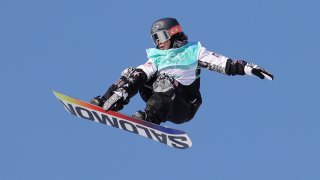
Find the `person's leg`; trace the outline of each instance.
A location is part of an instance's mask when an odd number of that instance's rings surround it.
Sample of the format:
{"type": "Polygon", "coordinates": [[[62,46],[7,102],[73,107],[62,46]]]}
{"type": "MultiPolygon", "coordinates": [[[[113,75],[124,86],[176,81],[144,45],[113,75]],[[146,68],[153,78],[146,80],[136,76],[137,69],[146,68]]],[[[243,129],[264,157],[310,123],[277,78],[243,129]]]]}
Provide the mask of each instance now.
{"type": "Polygon", "coordinates": [[[168,116],[172,107],[172,103],[175,97],[175,90],[176,88],[174,84],[174,79],[166,75],[161,75],[157,77],[157,78],[154,82],[152,87],[153,89],[151,97],[147,100],[145,111],[139,111],[134,115],[132,116],[134,117],[148,121],[157,124],[159,124],[168,120],[168,116]]]}
{"type": "Polygon", "coordinates": [[[190,121],[195,115],[198,109],[201,105],[202,103],[202,99],[200,91],[200,78],[198,78],[191,84],[187,86],[180,84],[177,87],[175,93],[176,93],[176,97],[173,102],[172,109],[171,108],[172,113],[170,113],[169,120],[170,121],[174,123],[179,124],[190,121]]]}

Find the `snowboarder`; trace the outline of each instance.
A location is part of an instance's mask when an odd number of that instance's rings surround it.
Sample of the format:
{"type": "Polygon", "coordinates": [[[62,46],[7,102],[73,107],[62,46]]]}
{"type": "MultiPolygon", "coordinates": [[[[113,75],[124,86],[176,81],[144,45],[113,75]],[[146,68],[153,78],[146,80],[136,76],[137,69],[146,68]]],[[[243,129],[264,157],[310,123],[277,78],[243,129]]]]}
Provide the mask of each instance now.
{"type": "Polygon", "coordinates": [[[188,42],[188,38],[182,30],[182,28],[176,19],[172,18],[163,18],[154,22],[151,28],[151,35],[156,48],[147,49],[148,61],[144,64],[137,67],[132,67],[128,68],[123,71],[119,80],[110,86],[106,93],[102,96],[93,97],[91,103],[102,107],[106,110],[120,111],[124,105],[128,104],[130,99],[139,92],[142,98],[146,102],[146,106],[143,111],[139,110],[132,117],[158,124],[168,121],[179,124],[189,121],[193,118],[202,102],[200,91],[200,68],[207,68],[212,71],[214,71],[228,75],[253,75],[263,79],[273,80],[273,75],[269,72],[254,64],[249,63],[243,60],[233,60],[224,56],[208,50],[199,43],[194,43],[188,42]]]}

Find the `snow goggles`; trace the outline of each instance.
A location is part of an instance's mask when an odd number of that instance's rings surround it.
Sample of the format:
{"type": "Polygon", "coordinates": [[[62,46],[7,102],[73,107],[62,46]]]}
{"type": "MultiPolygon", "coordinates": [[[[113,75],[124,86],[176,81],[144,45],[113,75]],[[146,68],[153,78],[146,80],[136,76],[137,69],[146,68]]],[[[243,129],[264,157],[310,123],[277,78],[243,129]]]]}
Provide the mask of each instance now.
{"type": "Polygon", "coordinates": [[[166,30],[162,30],[164,31],[158,31],[152,34],[152,38],[153,40],[155,45],[158,45],[159,43],[163,43],[169,40],[171,37],[168,31],[166,30]]]}
{"type": "Polygon", "coordinates": [[[159,43],[163,43],[169,40],[173,35],[177,33],[182,32],[181,26],[175,26],[173,27],[169,30],[164,30],[158,31],[154,33],[151,35],[155,45],[158,45],[159,43]]]}

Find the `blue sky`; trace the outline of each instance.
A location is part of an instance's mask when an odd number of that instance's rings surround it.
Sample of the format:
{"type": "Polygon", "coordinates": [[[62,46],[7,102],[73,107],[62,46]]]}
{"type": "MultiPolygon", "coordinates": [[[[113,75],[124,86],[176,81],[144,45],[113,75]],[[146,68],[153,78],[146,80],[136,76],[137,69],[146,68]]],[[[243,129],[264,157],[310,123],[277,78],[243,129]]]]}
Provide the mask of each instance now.
{"type": "MultiPolygon", "coordinates": [[[[31,179],[35,180],[92,179],[169,179],[270,180],[313,180],[320,179],[319,82],[318,60],[320,23],[319,3],[315,0],[296,1],[282,0],[255,1],[251,0],[235,1],[198,0],[193,2],[185,1],[169,1],[93,0],[88,1],[64,0],[0,0],[0,78],[1,82],[0,159],[0,179],[5,180],[31,179]],[[153,46],[149,33],[151,24],[156,20],[165,17],[177,17],[191,41],[200,41],[206,48],[234,59],[243,59],[260,65],[273,73],[275,78],[274,82],[247,76],[237,76],[231,77],[206,70],[202,71],[202,79],[201,90],[204,101],[200,110],[191,122],[180,125],[165,123],[164,125],[186,131],[193,140],[193,148],[186,150],[177,150],[138,136],[117,129],[86,121],[67,114],[52,92],[54,90],[85,100],[103,93],[110,84],[117,80],[122,70],[127,67],[143,64],[146,60],[145,49],[153,46]]],[[[131,114],[145,106],[137,95],[122,112],[131,114]]]]}

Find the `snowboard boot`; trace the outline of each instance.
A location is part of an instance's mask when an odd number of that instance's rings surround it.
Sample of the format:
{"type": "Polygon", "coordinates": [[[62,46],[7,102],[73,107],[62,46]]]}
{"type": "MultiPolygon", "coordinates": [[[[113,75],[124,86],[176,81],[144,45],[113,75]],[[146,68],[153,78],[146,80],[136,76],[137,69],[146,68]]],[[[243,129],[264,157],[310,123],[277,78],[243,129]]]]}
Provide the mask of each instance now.
{"type": "Polygon", "coordinates": [[[144,112],[140,110],[138,111],[134,114],[133,113],[132,117],[137,119],[144,120],[146,119],[146,115],[145,112],[144,112]]]}
{"type": "Polygon", "coordinates": [[[131,116],[134,118],[139,119],[141,120],[150,122],[156,124],[160,125],[161,121],[157,118],[153,117],[155,116],[151,114],[149,114],[140,110],[138,111],[133,115],[131,116]]]}
{"type": "Polygon", "coordinates": [[[97,106],[102,107],[104,103],[103,98],[102,98],[99,96],[95,97],[90,100],[90,103],[97,106]]]}

